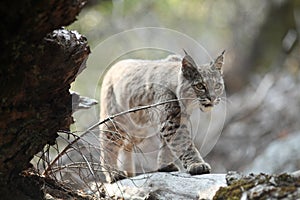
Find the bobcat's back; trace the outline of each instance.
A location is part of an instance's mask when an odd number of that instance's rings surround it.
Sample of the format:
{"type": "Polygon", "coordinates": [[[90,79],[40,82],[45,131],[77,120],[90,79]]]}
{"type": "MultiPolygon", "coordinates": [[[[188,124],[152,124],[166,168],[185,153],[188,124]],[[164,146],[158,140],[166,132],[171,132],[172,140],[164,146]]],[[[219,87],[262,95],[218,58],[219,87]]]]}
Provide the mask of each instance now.
{"type": "Polygon", "coordinates": [[[112,66],[106,74],[102,84],[101,97],[101,117],[102,119],[110,115],[118,113],[132,108],[134,101],[140,105],[138,106],[152,104],[151,94],[150,96],[149,93],[154,92],[160,92],[158,91],[151,91],[153,84],[158,84],[169,89],[175,93],[178,85],[178,75],[181,65],[181,58],[177,56],[173,55],[165,59],[161,60],[136,60],[130,59],[121,61],[112,66]],[[142,92],[145,95],[135,95],[138,91],[142,92]]]}

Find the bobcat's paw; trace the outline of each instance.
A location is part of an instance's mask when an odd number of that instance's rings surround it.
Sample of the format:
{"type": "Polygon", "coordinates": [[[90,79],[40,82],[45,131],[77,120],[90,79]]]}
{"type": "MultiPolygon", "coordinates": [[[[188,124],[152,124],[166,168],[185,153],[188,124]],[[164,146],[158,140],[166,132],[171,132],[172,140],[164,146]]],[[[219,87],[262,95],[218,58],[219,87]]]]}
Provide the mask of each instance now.
{"type": "Polygon", "coordinates": [[[210,173],[211,169],[210,165],[208,163],[202,162],[204,163],[194,163],[189,166],[188,167],[187,169],[190,174],[193,175],[207,174],[210,173]]]}
{"type": "Polygon", "coordinates": [[[163,164],[159,167],[157,171],[160,172],[172,172],[177,171],[179,170],[177,166],[173,163],[168,163],[170,164],[163,164]]]}
{"type": "Polygon", "coordinates": [[[120,171],[116,172],[111,172],[108,177],[106,177],[108,183],[113,183],[120,180],[127,178],[127,176],[126,172],[120,171]]]}

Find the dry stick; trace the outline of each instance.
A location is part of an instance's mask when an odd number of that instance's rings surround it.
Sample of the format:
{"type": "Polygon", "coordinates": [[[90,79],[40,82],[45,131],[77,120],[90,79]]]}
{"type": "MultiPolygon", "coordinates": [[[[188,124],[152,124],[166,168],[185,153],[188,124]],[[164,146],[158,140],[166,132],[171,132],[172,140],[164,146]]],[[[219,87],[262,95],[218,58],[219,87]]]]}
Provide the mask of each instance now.
{"type": "MultiPolygon", "coordinates": [[[[73,163],[62,165],[63,166],[53,167],[52,170],[53,170],[52,173],[55,173],[64,169],[74,169],[72,168],[77,169],[79,168],[84,169],[88,169],[88,166],[85,165],[88,163],[84,162],[73,162],[73,163]]],[[[101,166],[100,165],[99,163],[89,163],[89,165],[97,166],[101,166]]],[[[101,172],[103,172],[102,168],[101,170],[95,170],[94,168],[94,171],[101,172]]]]}
{"type": "MultiPolygon", "coordinates": [[[[93,177],[95,181],[96,187],[98,192],[100,193],[100,188],[97,182],[97,179],[96,179],[94,171],[92,167],[87,159],[83,154],[82,157],[83,157],[85,161],[88,166],[88,168],[93,177]]],[[[87,182],[86,184],[88,185],[87,182]]]]}
{"type": "Polygon", "coordinates": [[[117,117],[130,113],[138,111],[155,107],[168,103],[177,102],[183,100],[194,100],[194,98],[182,98],[180,99],[173,99],[166,101],[153,104],[145,106],[141,106],[130,109],[119,113],[108,117],[101,121],[95,124],[90,127],[84,132],[79,136],[78,136],[63,149],[53,160],[47,167],[44,171],[43,174],[44,175],[48,175],[48,172],[51,168],[58,160],[61,156],[65,154],[68,149],[82,137],[100,125],[107,122],[112,120],[117,117]]]}

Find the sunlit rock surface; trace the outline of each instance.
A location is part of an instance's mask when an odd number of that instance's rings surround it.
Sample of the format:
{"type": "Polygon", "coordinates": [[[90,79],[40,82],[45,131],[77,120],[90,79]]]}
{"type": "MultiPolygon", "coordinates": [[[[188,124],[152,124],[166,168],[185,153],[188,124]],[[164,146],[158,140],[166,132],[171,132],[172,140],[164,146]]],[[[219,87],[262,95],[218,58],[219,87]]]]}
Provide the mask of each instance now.
{"type": "Polygon", "coordinates": [[[212,199],[216,191],[222,186],[226,186],[225,174],[208,174],[202,175],[192,176],[186,173],[177,172],[169,173],[160,172],[158,173],[145,174],[129,179],[125,179],[112,184],[106,184],[105,187],[106,193],[110,196],[115,198],[120,197],[127,199],[174,199],[172,200],[181,199],[212,199]]]}

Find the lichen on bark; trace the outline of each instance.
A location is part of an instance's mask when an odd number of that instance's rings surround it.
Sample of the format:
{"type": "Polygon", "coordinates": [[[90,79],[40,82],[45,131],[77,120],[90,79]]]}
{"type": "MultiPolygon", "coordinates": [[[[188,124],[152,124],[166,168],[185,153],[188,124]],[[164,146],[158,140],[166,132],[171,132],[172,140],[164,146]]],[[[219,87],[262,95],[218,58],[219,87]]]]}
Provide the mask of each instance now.
{"type": "Polygon", "coordinates": [[[296,199],[300,198],[300,178],[285,173],[277,175],[257,174],[258,175],[251,174],[247,176],[237,175],[237,173],[229,173],[226,177],[228,187],[221,187],[216,193],[213,199],[216,200],[228,200],[251,199],[296,199]]]}

